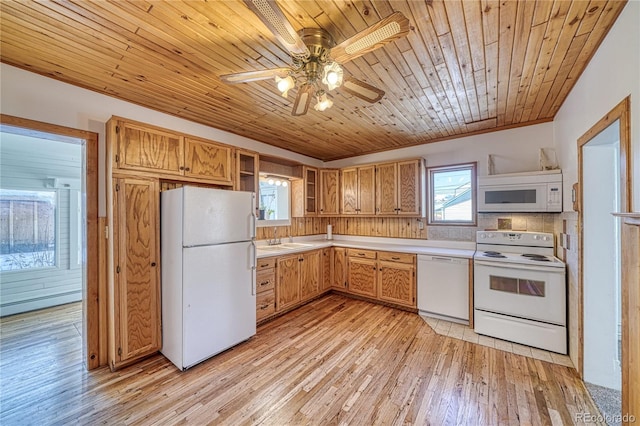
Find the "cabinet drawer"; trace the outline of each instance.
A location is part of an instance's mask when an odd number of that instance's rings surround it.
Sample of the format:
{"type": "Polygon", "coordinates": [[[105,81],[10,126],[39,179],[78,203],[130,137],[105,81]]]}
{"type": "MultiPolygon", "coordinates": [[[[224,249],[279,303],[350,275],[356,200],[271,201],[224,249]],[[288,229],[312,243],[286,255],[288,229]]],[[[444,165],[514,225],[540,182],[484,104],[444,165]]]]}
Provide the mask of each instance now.
{"type": "Polygon", "coordinates": [[[258,321],[271,315],[275,313],[275,294],[274,290],[270,290],[258,294],[256,298],[256,318],[258,321]]]}
{"type": "Polygon", "coordinates": [[[260,270],[256,275],[256,290],[258,294],[259,294],[268,290],[273,290],[275,287],[275,273],[273,269],[260,270]]]}
{"type": "Polygon", "coordinates": [[[348,249],[347,253],[349,257],[354,257],[370,259],[375,259],[376,257],[376,251],[370,250],[352,249],[348,249]]]}
{"type": "Polygon", "coordinates": [[[415,262],[416,256],[415,254],[407,253],[385,252],[378,252],[379,260],[392,262],[407,263],[411,264],[415,262]]]}
{"type": "Polygon", "coordinates": [[[267,257],[269,258],[265,258],[257,259],[257,270],[259,271],[264,269],[273,268],[275,267],[276,263],[276,257],[267,257]]]}

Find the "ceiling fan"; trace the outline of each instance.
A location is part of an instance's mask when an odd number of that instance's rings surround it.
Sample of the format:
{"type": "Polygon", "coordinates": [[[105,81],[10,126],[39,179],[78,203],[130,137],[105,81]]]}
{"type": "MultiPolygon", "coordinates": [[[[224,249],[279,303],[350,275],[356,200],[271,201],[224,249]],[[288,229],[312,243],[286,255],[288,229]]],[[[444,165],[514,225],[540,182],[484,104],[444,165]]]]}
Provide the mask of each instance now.
{"type": "Polygon", "coordinates": [[[318,28],[305,28],[297,33],[274,0],[244,0],[245,4],[250,8],[291,54],[292,66],[222,75],[220,80],[229,84],[244,83],[275,78],[278,89],[285,98],[297,82],[299,86],[291,115],[298,116],[306,114],[313,97],[317,99],[315,110],[323,111],[332,106],[333,102],[326,93],[340,86],[347,93],[372,103],[379,101],[385,95],[383,91],[351,76],[345,77],[341,65],[378,48],[392,41],[407,35],[410,29],[410,22],[401,12],[396,12],[341,43],[336,45],[332,38],[325,30],[318,28]]]}

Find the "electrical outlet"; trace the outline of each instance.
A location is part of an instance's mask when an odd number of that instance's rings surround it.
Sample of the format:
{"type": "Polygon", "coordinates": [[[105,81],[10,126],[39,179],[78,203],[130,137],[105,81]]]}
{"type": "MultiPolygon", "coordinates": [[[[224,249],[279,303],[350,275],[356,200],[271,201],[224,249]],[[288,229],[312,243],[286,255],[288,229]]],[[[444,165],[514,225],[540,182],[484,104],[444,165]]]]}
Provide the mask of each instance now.
{"type": "Polygon", "coordinates": [[[419,219],[418,224],[419,229],[424,229],[424,223],[420,220],[419,219]]]}

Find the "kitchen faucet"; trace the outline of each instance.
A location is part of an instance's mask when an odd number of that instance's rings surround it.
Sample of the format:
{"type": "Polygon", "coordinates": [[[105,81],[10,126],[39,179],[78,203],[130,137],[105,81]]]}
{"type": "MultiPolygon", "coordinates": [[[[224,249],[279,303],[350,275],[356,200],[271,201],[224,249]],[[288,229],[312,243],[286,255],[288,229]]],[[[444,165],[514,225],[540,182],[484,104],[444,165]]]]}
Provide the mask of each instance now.
{"type": "Polygon", "coordinates": [[[281,241],[278,237],[277,239],[277,227],[274,227],[273,230],[273,238],[272,240],[268,240],[268,245],[278,245],[282,242],[281,241]]]}

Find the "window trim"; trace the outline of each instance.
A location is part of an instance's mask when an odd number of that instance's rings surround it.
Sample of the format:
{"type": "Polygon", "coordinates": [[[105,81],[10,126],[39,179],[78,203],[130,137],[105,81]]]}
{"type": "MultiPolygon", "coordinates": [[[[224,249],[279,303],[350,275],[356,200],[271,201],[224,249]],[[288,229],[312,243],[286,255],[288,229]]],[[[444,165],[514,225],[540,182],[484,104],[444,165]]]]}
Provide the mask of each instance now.
{"type": "Polygon", "coordinates": [[[431,226],[477,226],[477,162],[466,162],[461,163],[437,166],[427,168],[427,199],[428,201],[427,224],[431,226]],[[440,172],[458,171],[456,170],[470,170],[471,174],[471,193],[472,215],[472,220],[468,221],[450,221],[434,220],[434,205],[433,196],[434,192],[433,187],[433,174],[440,172]]]}

